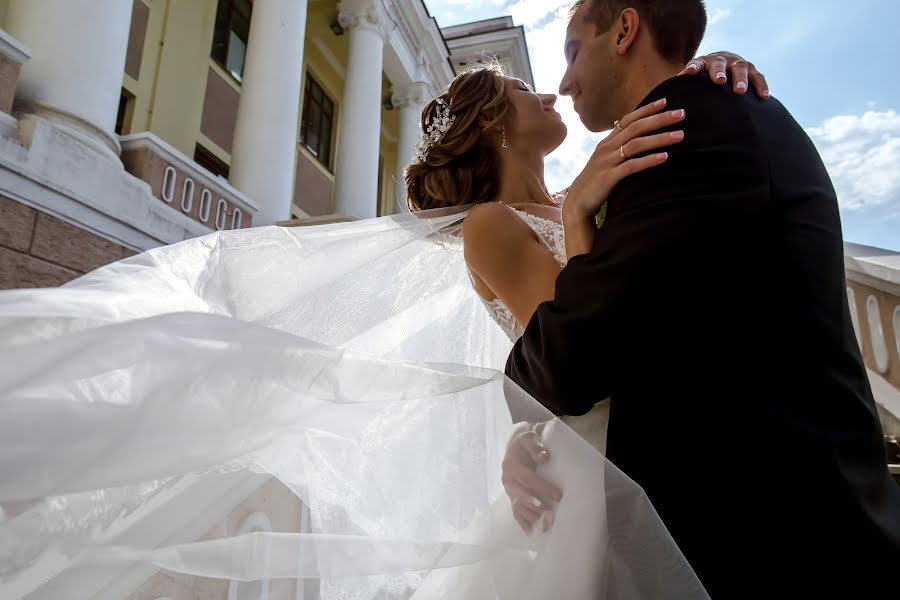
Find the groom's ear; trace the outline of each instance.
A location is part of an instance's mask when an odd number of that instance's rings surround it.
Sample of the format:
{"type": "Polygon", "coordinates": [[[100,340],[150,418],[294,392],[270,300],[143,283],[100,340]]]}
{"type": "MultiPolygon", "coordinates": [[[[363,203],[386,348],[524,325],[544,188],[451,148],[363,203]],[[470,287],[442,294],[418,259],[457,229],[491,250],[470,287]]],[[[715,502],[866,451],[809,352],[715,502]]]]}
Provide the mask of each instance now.
{"type": "Polygon", "coordinates": [[[641,24],[640,15],[636,9],[632,8],[626,8],[621,13],[613,26],[613,31],[615,42],[616,53],[620,56],[626,55],[632,47],[637,37],[641,24]]]}

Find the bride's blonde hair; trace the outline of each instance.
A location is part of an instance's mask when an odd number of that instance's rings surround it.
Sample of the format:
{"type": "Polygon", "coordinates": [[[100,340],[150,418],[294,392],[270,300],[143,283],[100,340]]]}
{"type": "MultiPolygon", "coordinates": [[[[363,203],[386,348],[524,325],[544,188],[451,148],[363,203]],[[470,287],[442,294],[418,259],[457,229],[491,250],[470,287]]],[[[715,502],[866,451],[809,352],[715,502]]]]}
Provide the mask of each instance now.
{"type": "Polygon", "coordinates": [[[423,110],[421,124],[423,132],[436,119],[440,118],[441,101],[450,107],[450,113],[455,119],[440,141],[429,145],[421,160],[409,166],[405,172],[408,203],[411,210],[416,211],[490,202],[498,194],[499,168],[498,151],[487,132],[499,132],[510,108],[503,72],[498,63],[474,68],[461,74],[454,79],[447,92],[429,102],[423,110]]]}

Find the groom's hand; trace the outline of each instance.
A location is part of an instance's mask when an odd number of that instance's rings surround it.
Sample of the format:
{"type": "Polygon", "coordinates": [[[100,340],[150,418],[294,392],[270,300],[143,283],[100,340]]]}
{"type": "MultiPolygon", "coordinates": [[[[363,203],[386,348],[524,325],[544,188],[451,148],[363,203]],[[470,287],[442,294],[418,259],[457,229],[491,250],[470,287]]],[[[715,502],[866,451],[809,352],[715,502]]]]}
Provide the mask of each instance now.
{"type": "Polygon", "coordinates": [[[738,94],[744,94],[748,89],[750,83],[761,99],[768,99],[770,95],[766,79],[757,69],[754,64],[733,53],[721,51],[692,59],[679,74],[696,75],[702,72],[708,72],[711,80],[716,84],[723,85],[729,81],[729,73],[734,92],[738,94]]]}
{"type": "Polygon", "coordinates": [[[529,535],[543,515],[543,528],[545,532],[552,526],[554,516],[549,502],[559,502],[563,494],[555,485],[539,476],[536,471],[537,467],[548,462],[551,456],[542,443],[540,434],[544,424],[523,423],[518,425],[510,439],[502,465],[502,483],[511,501],[514,516],[522,529],[529,535]]]}

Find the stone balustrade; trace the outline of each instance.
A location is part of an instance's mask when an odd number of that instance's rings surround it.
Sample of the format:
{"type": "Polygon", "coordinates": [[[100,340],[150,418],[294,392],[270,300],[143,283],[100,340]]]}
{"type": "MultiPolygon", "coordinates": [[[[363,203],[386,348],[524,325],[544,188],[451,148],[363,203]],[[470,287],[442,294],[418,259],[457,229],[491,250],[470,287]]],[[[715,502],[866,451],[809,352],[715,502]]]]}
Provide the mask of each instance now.
{"type": "Polygon", "coordinates": [[[213,230],[226,230],[248,228],[252,226],[253,219],[258,211],[258,204],[230,185],[226,180],[211,173],[151,133],[139,133],[121,138],[123,164],[128,172],[150,185],[153,196],[192,219],[213,230]]]}
{"type": "Polygon", "coordinates": [[[845,266],[847,281],[847,293],[854,325],[865,362],[885,434],[891,470],[900,479],[900,451],[897,441],[900,437],[900,253],[852,244],[845,244],[845,266]]]}

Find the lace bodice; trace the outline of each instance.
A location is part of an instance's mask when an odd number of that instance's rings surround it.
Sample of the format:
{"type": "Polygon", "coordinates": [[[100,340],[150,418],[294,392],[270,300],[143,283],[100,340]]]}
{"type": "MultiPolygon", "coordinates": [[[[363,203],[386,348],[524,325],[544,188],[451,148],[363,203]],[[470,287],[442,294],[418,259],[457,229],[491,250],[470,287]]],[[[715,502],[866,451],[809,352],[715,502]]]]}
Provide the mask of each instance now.
{"type": "MultiPolygon", "coordinates": [[[[567,261],[565,248],[564,231],[562,225],[553,221],[510,207],[536,234],[540,240],[548,249],[561,266],[565,266],[567,261]]],[[[524,325],[519,323],[512,313],[500,299],[496,298],[492,301],[485,301],[486,306],[494,319],[512,341],[518,340],[524,331],[524,325]]]]}
{"type": "MultiPolygon", "coordinates": [[[[601,453],[605,453],[607,428],[609,417],[609,400],[605,399],[597,403],[588,413],[578,416],[563,416],[561,420],[601,453]]],[[[565,266],[567,262],[565,247],[564,230],[561,224],[513,208],[512,210],[535,232],[540,240],[550,251],[561,266],[565,266]]],[[[519,323],[511,312],[499,298],[490,302],[485,301],[486,306],[494,319],[513,342],[524,334],[524,325],[519,323]]]]}

